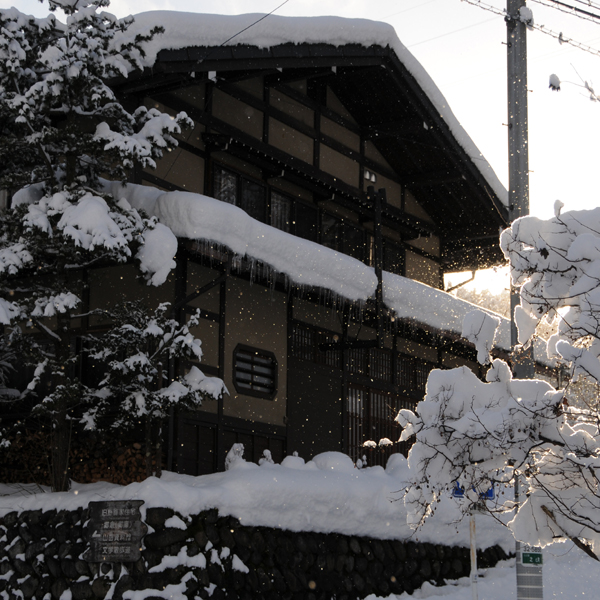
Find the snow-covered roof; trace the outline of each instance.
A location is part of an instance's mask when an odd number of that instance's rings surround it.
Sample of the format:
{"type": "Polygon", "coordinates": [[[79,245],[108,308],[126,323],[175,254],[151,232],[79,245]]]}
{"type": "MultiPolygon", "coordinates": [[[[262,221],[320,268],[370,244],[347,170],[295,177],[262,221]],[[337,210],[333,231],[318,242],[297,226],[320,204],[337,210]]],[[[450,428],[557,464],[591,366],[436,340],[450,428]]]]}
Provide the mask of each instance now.
{"type": "Polygon", "coordinates": [[[189,47],[211,47],[249,45],[264,49],[288,43],[299,44],[327,44],[339,47],[350,44],[360,45],[367,48],[373,46],[390,47],[404,66],[415,79],[441,116],[457,141],[469,156],[502,203],[508,205],[508,193],[491,167],[454,115],[442,93],[422,66],[400,41],[393,27],[388,24],[364,19],[350,19],[338,17],[286,17],[271,15],[261,20],[262,14],[248,14],[231,16],[164,11],[151,11],[137,14],[134,23],[125,34],[127,42],[140,33],[146,34],[156,24],[164,27],[164,34],[155,36],[153,40],[144,44],[146,55],[144,62],[149,68],[154,65],[161,50],[177,50],[189,47]]]}
{"type": "MultiPolygon", "coordinates": [[[[158,218],[160,222],[169,227],[177,237],[210,242],[223,245],[237,254],[263,263],[285,276],[296,285],[325,289],[342,298],[355,302],[364,302],[375,295],[377,283],[374,269],[349,256],[315,243],[282,231],[253,219],[240,208],[204,195],[179,191],[167,192],[152,187],[129,184],[124,187],[118,182],[105,182],[106,190],[118,198],[125,198],[132,206],[158,218]]],[[[464,317],[477,307],[450,294],[414,280],[384,271],[383,278],[383,298],[386,305],[393,310],[398,318],[409,319],[418,324],[461,336],[464,317]]],[[[510,320],[496,316],[502,320],[495,339],[496,346],[504,350],[510,350],[510,320]]],[[[540,347],[539,360],[545,354],[540,347]]]]}

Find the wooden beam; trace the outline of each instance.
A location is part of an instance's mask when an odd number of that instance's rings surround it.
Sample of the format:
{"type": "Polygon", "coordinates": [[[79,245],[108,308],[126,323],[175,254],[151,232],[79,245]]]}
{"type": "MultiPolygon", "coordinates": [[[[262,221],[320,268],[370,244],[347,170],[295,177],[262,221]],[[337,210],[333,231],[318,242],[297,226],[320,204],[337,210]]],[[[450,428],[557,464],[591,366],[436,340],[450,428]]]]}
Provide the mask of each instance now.
{"type": "Polygon", "coordinates": [[[265,84],[270,87],[274,87],[280,85],[284,85],[298,81],[319,78],[334,76],[335,74],[335,67],[330,66],[319,69],[293,68],[295,69],[282,69],[272,74],[268,75],[265,79],[265,84]]]}

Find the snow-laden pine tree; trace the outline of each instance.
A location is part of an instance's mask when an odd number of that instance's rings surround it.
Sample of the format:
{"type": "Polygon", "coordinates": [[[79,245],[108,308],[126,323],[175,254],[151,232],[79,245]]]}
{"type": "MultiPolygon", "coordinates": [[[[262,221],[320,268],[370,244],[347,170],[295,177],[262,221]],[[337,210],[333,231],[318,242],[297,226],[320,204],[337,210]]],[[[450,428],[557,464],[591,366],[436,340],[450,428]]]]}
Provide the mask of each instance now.
{"type": "Polygon", "coordinates": [[[124,181],[133,166],[152,167],[162,151],[177,144],[174,135],[191,122],[184,113],[175,117],[142,107],[130,114],[106,83],[140,67],[141,42],[161,33],[160,27],[134,38],[125,35],[133,18],[119,19],[103,11],[109,0],[49,0],[51,12],[60,7],[67,16],[63,24],[52,13],[44,20],[25,15],[14,8],[0,10],[0,187],[14,194],[11,208],[0,216],[0,323],[4,324],[14,347],[26,354],[35,366],[35,375],[23,397],[29,397],[32,415],[44,420],[51,435],[51,473],[53,490],[68,488],[68,449],[77,414],[96,392],[85,388],[76,376],[77,357],[72,321],[84,307],[85,271],[93,266],[135,261],[151,285],[163,284],[174,263],[177,241],[169,229],[141,215],[126,202],[103,192],[100,176],[124,181]],[[40,390],[39,381],[47,383],[45,391],[40,390]]]}
{"type": "Polygon", "coordinates": [[[84,413],[82,419],[88,429],[96,430],[99,426],[117,431],[143,429],[145,433],[146,475],[152,475],[152,454],[156,459],[156,475],[160,477],[162,450],[162,428],[172,408],[192,410],[199,408],[204,397],[219,398],[227,391],[221,379],[206,376],[193,364],[186,374],[176,378],[169,371],[175,360],[185,360],[191,363],[200,361],[202,356],[201,343],[189,330],[199,323],[199,315],[195,314],[183,326],[171,317],[169,304],[161,304],[153,312],[140,302],[126,302],[105,313],[115,325],[103,336],[87,338],[87,354],[104,375],[96,393],[96,400],[84,413]]]}
{"type": "MultiPolygon", "coordinates": [[[[564,391],[558,391],[545,381],[513,379],[507,363],[494,359],[483,383],[466,367],[445,371],[433,371],[428,380],[426,397],[413,411],[402,410],[397,418],[403,428],[402,439],[415,435],[416,441],[409,454],[412,481],[405,498],[411,524],[416,527],[433,512],[440,494],[449,494],[457,482],[463,486],[470,501],[464,504],[465,512],[494,482],[513,485],[516,474],[525,485],[525,493],[509,526],[518,540],[543,546],[558,539],[569,538],[596,560],[600,554],[600,418],[597,402],[584,409],[569,407],[564,401],[564,391]]],[[[520,343],[526,346],[532,343],[538,330],[551,324],[556,330],[547,343],[548,356],[557,358],[571,366],[573,381],[580,373],[600,383],[600,209],[560,214],[558,205],[555,217],[546,221],[530,216],[519,219],[501,235],[501,247],[510,264],[513,283],[520,288],[520,305],[514,310],[520,343]]],[[[484,360],[488,357],[496,328],[489,315],[471,313],[463,326],[463,333],[476,344],[484,360]]],[[[513,503],[509,502],[497,508],[514,511],[513,503]]]]}

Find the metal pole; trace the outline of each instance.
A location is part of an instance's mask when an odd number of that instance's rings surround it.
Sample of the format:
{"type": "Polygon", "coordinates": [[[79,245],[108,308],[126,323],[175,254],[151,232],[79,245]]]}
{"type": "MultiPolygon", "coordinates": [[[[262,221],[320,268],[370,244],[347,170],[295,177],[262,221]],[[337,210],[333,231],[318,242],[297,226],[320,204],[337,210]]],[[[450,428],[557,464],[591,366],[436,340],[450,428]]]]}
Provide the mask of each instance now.
{"type": "Polygon", "coordinates": [[[476,523],[475,518],[476,511],[475,506],[471,506],[470,513],[470,553],[471,571],[470,575],[472,595],[472,600],[478,600],[478,572],[477,565],[476,542],[476,523]]]}
{"type": "MultiPolygon", "coordinates": [[[[509,182],[509,218],[511,222],[520,217],[529,214],[529,171],[528,152],[527,65],[526,25],[521,18],[522,14],[521,9],[526,7],[526,0],[507,0],[507,63],[509,182]]],[[[526,564],[522,544],[516,541],[517,600],[543,600],[543,588],[541,558],[541,549],[535,549],[539,554],[539,564],[526,564]]],[[[516,325],[514,321],[514,309],[519,303],[519,291],[511,287],[511,347],[513,351],[513,375],[518,378],[531,378],[535,375],[532,351],[516,357],[514,352],[518,342],[516,325]]],[[[519,503],[519,482],[516,478],[515,489],[515,503],[519,503]]]]}
{"type": "Polygon", "coordinates": [[[527,63],[526,24],[520,20],[520,9],[526,6],[525,0],[507,0],[507,64],[508,86],[508,117],[509,183],[509,217],[511,221],[529,213],[529,167],[528,156],[527,63]]]}
{"type": "MultiPolygon", "coordinates": [[[[526,26],[520,19],[520,9],[525,6],[525,0],[507,0],[507,88],[508,110],[508,150],[509,184],[508,194],[509,210],[509,219],[511,223],[516,219],[529,213],[529,178],[528,145],[527,70],[526,26]]],[[[518,343],[516,326],[513,317],[511,323],[511,348],[514,350],[518,343]]],[[[511,288],[511,316],[514,315],[514,308],[519,302],[518,290],[511,288]]]]}

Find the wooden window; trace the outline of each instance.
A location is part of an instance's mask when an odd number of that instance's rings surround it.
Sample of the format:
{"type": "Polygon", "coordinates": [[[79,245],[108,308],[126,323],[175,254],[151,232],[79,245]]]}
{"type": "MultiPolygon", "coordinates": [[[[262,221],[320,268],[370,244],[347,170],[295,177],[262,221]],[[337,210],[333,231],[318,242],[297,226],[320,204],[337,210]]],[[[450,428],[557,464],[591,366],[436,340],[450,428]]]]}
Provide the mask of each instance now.
{"type": "Polygon", "coordinates": [[[213,191],[214,197],[225,202],[235,205],[237,204],[238,178],[237,175],[218,166],[216,166],[214,172],[214,176],[213,191]]]}
{"type": "Polygon", "coordinates": [[[435,364],[424,360],[399,354],[396,358],[396,382],[399,388],[403,389],[407,393],[418,396],[423,396],[425,392],[428,376],[432,369],[436,368],[435,364]]]}
{"type": "Polygon", "coordinates": [[[292,214],[293,210],[293,203],[292,199],[272,190],[271,195],[270,213],[271,211],[271,225],[276,228],[286,232],[291,233],[293,224],[293,218],[292,214]]]}
{"type": "Polygon", "coordinates": [[[363,261],[368,260],[369,256],[367,238],[364,230],[355,225],[336,216],[324,212],[321,216],[321,243],[325,246],[363,261]]]}
{"type": "Polygon", "coordinates": [[[399,275],[404,275],[405,271],[404,262],[404,252],[403,248],[393,243],[386,239],[385,238],[383,243],[384,255],[384,270],[399,275]]]}
{"type": "Polygon", "coordinates": [[[239,174],[224,168],[219,165],[215,165],[213,179],[213,194],[215,198],[220,200],[240,207],[252,217],[262,222],[266,222],[266,187],[257,182],[246,178],[239,174]]]}
{"type": "Polygon", "coordinates": [[[317,207],[283,194],[257,181],[253,180],[220,165],[215,163],[213,171],[213,197],[241,208],[251,217],[281,230],[311,241],[318,241],[318,211],[317,207]]]}
{"type": "Polygon", "coordinates": [[[266,190],[263,186],[253,181],[240,177],[240,191],[239,206],[252,217],[258,221],[265,222],[266,218],[266,190]]]}
{"type": "Polygon", "coordinates": [[[295,200],[294,211],[294,223],[295,229],[294,233],[299,237],[316,242],[318,241],[318,208],[295,200]]]}
{"type": "Polygon", "coordinates": [[[400,434],[400,428],[395,419],[399,409],[406,407],[406,403],[398,395],[368,387],[350,384],[348,388],[346,404],[348,419],[348,453],[354,461],[366,455],[368,465],[380,464],[384,466],[391,454],[399,450],[395,445],[383,446],[370,450],[362,445],[367,441],[374,441],[377,445],[381,439],[387,438],[392,442],[397,442],[400,434]]]}
{"type": "Polygon", "coordinates": [[[240,345],[234,349],[233,364],[233,382],[238,393],[269,399],[274,399],[277,389],[277,362],[274,354],[270,352],[240,345]]]}
{"type": "Polygon", "coordinates": [[[392,359],[392,355],[391,351],[384,349],[374,348],[370,350],[369,363],[369,374],[372,379],[389,382],[391,383],[393,378],[392,359]]]}
{"type": "Polygon", "coordinates": [[[341,348],[334,343],[339,340],[338,335],[334,333],[320,330],[300,323],[294,323],[290,340],[290,355],[291,357],[309,361],[330,367],[341,368],[341,348]]]}

